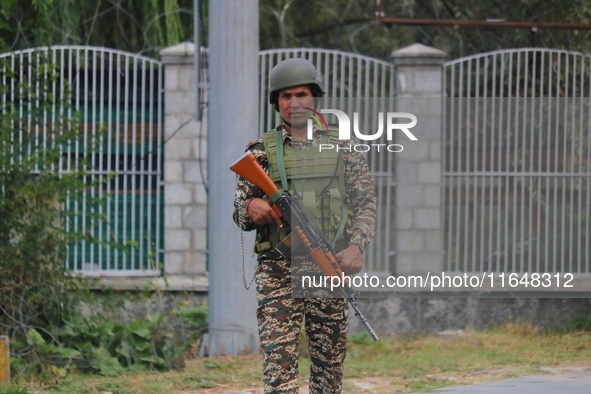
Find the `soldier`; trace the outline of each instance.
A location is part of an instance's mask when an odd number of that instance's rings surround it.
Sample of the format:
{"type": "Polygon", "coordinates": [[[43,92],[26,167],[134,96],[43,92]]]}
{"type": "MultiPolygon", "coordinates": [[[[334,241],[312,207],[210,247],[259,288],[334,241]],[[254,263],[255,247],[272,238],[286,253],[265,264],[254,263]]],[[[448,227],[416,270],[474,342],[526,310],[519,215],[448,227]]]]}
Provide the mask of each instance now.
{"type": "MultiPolygon", "coordinates": [[[[322,81],[314,66],[305,59],[294,58],[282,61],[273,68],[270,74],[270,103],[281,116],[282,124],[246,146],[280,189],[288,190],[301,198],[305,210],[335,247],[337,259],[346,275],[358,273],[362,268],[363,262],[362,252],[368,245],[375,232],[376,199],[375,188],[364,154],[348,149],[350,142],[338,140],[338,132],[314,127],[313,139],[307,140],[307,128],[310,108],[315,108],[319,97],[324,95],[322,81]],[[342,149],[318,152],[321,143],[339,144],[342,149]]],[[[311,393],[341,393],[343,366],[346,351],[347,305],[345,298],[296,298],[292,296],[293,279],[291,269],[292,261],[301,257],[294,255],[290,261],[283,258],[273,249],[285,236],[280,218],[276,215],[264,193],[252,183],[240,178],[237,186],[233,216],[234,220],[243,231],[256,230],[255,250],[258,262],[256,270],[257,304],[257,317],[260,339],[264,355],[263,381],[265,393],[298,393],[298,368],[299,334],[304,323],[311,361],[309,387],[311,393]]]]}

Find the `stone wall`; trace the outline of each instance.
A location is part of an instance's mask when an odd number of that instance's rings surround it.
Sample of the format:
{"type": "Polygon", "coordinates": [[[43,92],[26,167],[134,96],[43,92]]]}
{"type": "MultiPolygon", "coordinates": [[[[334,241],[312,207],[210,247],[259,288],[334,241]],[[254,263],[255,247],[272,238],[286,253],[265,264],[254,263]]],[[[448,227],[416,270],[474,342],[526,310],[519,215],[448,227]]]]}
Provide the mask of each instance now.
{"type": "Polygon", "coordinates": [[[165,248],[164,272],[172,289],[188,289],[200,291],[207,291],[206,246],[206,222],[207,200],[203,176],[205,176],[207,159],[206,152],[206,124],[195,120],[195,92],[194,45],[189,42],[161,50],[161,55],[164,66],[165,93],[164,126],[165,145],[164,150],[164,172],[165,194],[164,198],[165,248]]]}
{"type": "MultiPolygon", "coordinates": [[[[554,298],[542,297],[532,297],[516,294],[512,297],[494,297],[483,294],[458,294],[452,297],[443,297],[425,292],[411,297],[397,296],[385,297],[378,295],[374,298],[364,298],[359,300],[359,306],[379,336],[390,337],[429,333],[437,333],[448,330],[483,329],[498,327],[509,323],[526,324],[545,329],[570,329],[579,320],[584,319],[588,320],[591,313],[591,300],[587,298],[564,298],[558,295],[554,298]]],[[[349,313],[349,333],[356,334],[364,333],[365,329],[358,318],[349,313]]],[[[363,297],[371,297],[368,293],[363,297]]]]}

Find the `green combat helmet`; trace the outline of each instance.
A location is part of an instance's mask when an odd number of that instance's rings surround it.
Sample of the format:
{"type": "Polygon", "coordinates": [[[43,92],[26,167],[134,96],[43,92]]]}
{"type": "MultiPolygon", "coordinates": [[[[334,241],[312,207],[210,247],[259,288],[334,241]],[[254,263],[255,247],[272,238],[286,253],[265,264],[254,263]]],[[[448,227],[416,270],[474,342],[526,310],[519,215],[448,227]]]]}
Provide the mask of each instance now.
{"type": "Polygon", "coordinates": [[[283,61],[277,64],[271,71],[269,81],[269,88],[270,92],[269,101],[278,111],[278,95],[280,90],[291,87],[302,85],[309,85],[313,95],[319,97],[325,94],[323,86],[322,80],[313,64],[306,59],[298,58],[291,58],[283,61]]]}

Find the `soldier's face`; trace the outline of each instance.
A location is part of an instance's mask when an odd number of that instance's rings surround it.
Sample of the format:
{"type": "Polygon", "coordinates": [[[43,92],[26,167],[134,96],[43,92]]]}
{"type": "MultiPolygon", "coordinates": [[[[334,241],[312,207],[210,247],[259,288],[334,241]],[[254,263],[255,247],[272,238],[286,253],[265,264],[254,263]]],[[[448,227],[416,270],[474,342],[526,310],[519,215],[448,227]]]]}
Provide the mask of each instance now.
{"type": "Polygon", "coordinates": [[[295,87],[285,89],[280,92],[278,98],[278,105],[280,114],[282,118],[286,123],[291,124],[291,128],[299,129],[303,129],[307,127],[307,122],[310,117],[310,111],[304,108],[314,108],[314,98],[310,89],[306,86],[297,86],[295,87]]]}

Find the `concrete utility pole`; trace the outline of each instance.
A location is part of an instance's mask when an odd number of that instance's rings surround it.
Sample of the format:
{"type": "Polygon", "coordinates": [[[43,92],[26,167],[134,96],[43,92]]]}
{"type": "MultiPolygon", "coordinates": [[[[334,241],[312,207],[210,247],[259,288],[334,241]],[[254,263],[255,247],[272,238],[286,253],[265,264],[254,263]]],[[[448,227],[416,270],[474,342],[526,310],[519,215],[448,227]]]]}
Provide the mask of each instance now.
{"type": "MultiPolygon", "coordinates": [[[[209,330],[207,350],[210,355],[235,355],[257,352],[259,347],[256,319],[256,304],[254,286],[248,292],[243,287],[240,245],[240,232],[231,218],[236,181],[235,175],[228,167],[241,156],[247,143],[258,136],[258,25],[258,0],[216,0],[209,2],[209,69],[208,154],[208,179],[209,183],[207,232],[208,236],[209,304],[209,330]]],[[[252,237],[245,238],[246,277],[249,282],[254,270],[254,262],[251,257],[252,237]]]]}

